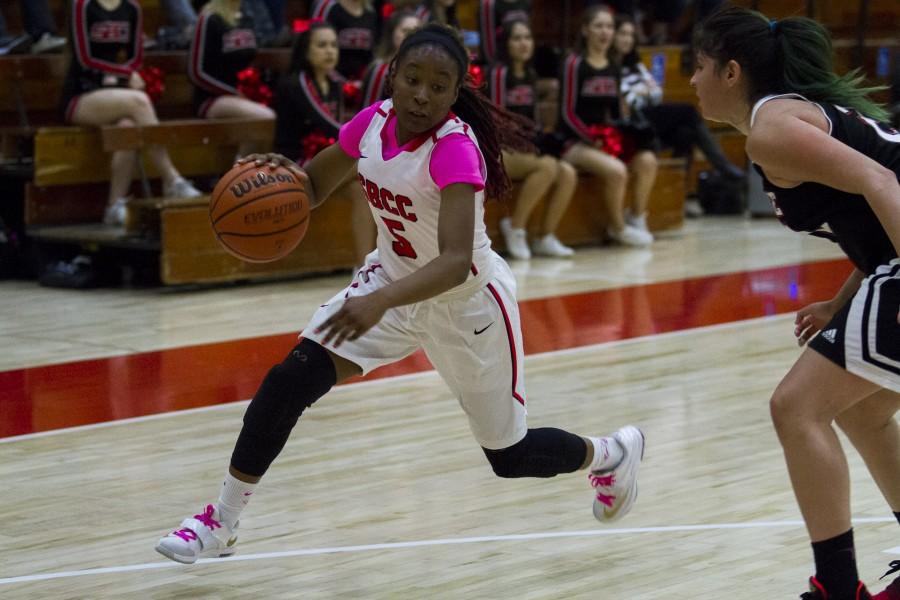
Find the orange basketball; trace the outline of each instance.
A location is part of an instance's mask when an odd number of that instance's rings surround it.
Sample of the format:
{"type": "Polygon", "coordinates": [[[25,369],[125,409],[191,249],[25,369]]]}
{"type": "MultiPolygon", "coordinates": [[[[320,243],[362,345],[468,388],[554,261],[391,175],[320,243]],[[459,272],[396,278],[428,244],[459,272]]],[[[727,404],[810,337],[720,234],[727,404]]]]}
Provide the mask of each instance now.
{"type": "Polygon", "coordinates": [[[210,220],[216,236],[225,249],[236,257],[249,262],[270,262],[286,256],[297,246],[306,233],[309,221],[310,205],[302,183],[286,168],[280,166],[274,169],[249,163],[235,166],[222,177],[212,193],[209,209],[210,220]]]}

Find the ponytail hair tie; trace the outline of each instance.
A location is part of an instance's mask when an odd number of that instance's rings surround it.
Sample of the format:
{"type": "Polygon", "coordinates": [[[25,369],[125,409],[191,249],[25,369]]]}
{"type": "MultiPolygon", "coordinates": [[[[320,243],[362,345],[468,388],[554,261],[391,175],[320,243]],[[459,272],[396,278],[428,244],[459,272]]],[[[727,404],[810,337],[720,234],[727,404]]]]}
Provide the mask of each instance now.
{"type": "Polygon", "coordinates": [[[778,31],[778,21],[775,19],[770,19],[769,22],[769,26],[770,32],[777,35],[778,31]]]}

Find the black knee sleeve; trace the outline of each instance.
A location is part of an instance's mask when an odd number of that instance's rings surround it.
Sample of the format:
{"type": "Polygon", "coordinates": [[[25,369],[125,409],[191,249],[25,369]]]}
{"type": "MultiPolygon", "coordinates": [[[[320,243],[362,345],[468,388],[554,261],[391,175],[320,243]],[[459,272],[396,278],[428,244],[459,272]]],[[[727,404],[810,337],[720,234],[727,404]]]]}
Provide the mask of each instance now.
{"type": "Polygon", "coordinates": [[[333,387],[336,382],[336,374],[334,364],[326,350],[314,342],[303,339],[284,360],[270,369],[249,405],[243,419],[244,424],[235,447],[231,461],[232,466],[242,473],[253,476],[261,476],[281,451],[302,412],[333,387]]]}
{"type": "Polygon", "coordinates": [[[529,429],[524,439],[512,446],[499,450],[483,449],[496,475],[505,478],[532,477],[552,477],[560,473],[572,472],[581,467],[586,457],[587,448],[584,441],[580,436],[555,428],[529,429]]]}

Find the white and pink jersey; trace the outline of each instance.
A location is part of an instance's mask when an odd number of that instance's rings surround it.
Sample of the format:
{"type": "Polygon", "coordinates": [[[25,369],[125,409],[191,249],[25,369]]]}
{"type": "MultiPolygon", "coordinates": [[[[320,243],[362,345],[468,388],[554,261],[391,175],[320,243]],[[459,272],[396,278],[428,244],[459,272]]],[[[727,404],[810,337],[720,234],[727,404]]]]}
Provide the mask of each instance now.
{"type": "Polygon", "coordinates": [[[399,146],[396,137],[396,119],[391,100],[385,100],[363,110],[341,128],[339,139],[340,145],[347,154],[358,159],[359,180],[364,190],[378,228],[377,245],[380,264],[390,278],[395,281],[416,271],[438,256],[438,223],[442,189],[454,183],[469,183],[475,187],[475,225],[472,268],[467,281],[441,296],[451,298],[470,293],[486,284],[492,276],[493,253],[484,222],[484,183],[486,175],[483,158],[471,127],[452,114],[433,130],[399,146]]]}

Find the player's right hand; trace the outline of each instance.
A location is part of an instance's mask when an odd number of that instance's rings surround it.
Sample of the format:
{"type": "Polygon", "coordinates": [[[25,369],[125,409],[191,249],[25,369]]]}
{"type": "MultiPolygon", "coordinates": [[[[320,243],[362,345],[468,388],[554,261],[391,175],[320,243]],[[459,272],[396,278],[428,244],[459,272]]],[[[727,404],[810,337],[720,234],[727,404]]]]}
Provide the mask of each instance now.
{"type": "Polygon", "coordinates": [[[260,167],[264,165],[274,169],[279,166],[285,167],[294,174],[302,181],[308,180],[308,176],[304,170],[292,160],[280,154],[274,153],[259,153],[257,154],[250,154],[240,158],[236,161],[235,166],[253,162],[260,167]]]}
{"type": "Polygon", "coordinates": [[[833,307],[831,302],[825,301],[811,304],[799,310],[796,314],[794,335],[798,338],[798,345],[803,346],[830,321],[836,311],[833,307]]]}

